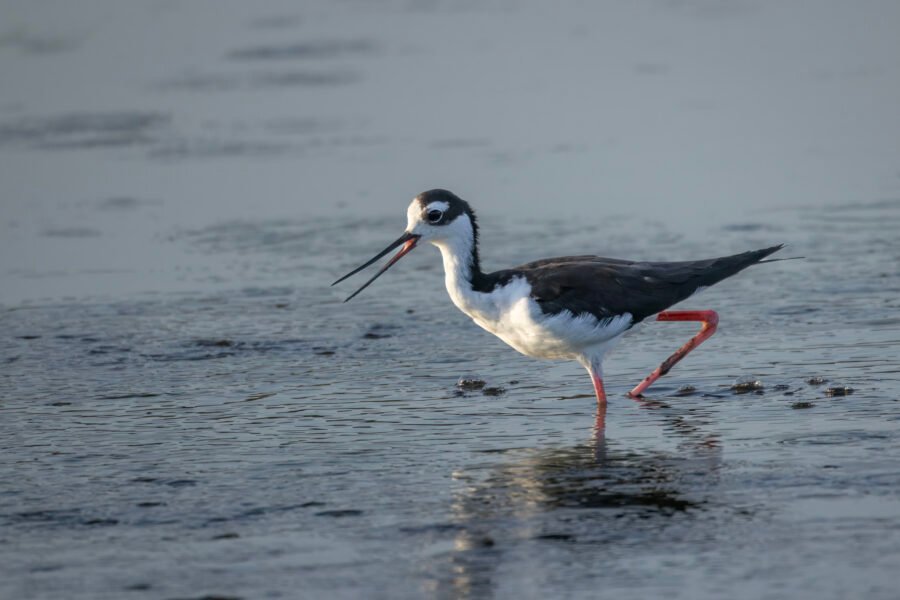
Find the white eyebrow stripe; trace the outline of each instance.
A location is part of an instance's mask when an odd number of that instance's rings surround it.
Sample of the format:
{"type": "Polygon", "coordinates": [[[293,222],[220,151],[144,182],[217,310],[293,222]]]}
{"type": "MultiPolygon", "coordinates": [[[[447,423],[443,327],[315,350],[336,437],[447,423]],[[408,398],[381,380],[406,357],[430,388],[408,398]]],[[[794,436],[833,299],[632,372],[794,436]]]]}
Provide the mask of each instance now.
{"type": "Polygon", "coordinates": [[[428,204],[426,208],[426,212],[432,210],[439,210],[442,212],[446,212],[449,207],[449,203],[442,201],[435,201],[428,204]]]}

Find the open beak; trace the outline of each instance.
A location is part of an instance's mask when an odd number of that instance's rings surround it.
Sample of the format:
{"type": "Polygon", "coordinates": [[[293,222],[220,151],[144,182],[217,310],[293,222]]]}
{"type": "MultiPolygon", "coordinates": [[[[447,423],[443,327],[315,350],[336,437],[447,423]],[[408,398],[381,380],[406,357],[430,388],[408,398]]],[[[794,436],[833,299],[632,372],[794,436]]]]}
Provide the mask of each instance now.
{"type": "Polygon", "coordinates": [[[406,232],[374,257],[364,264],[335,281],[332,285],[337,284],[369,266],[399,246],[403,245],[399,252],[392,258],[370,279],[352,294],[345,299],[344,302],[349,301],[367,287],[392,266],[415,247],[420,237],[420,236],[406,232]]]}

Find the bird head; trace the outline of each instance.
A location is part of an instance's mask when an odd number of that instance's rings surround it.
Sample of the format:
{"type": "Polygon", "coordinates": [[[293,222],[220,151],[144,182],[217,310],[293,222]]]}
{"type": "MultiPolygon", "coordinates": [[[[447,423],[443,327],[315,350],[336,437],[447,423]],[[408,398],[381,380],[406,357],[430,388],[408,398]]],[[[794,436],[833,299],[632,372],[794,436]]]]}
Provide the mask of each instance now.
{"type": "Polygon", "coordinates": [[[403,234],[370,260],[339,279],[331,285],[337,284],[369,266],[396,248],[401,248],[376,274],[345,300],[349,301],[413,249],[421,242],[428,242],[440,247],[449,246],[462,252],[467,249],[471,253],[477,237],[477,228],[474,213],[466,202],[447,190],[435,189],[421,193],[413,199],[407,210],[407,227],[403,234]]]}

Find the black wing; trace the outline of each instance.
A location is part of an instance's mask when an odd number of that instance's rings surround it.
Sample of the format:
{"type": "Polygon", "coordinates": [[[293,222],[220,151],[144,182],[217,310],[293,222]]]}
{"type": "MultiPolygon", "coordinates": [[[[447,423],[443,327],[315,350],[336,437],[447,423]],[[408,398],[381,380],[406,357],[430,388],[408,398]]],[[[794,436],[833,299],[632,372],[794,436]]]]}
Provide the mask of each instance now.
{"type": "Polygon", "coordinates": [[[604,319],[630,313],[636,323],[671,306],[695,293],[699,287],[710,286],[760,261],[784,246],[780,245],[725,257],[695,261],[673,262],[637,262],[593,256],[561,257],[533,262],[492,275],[501,279],[524,276],[532,287],[531,295],[545,313],[552,314],[567,310],[575,314],[589,313],[599,319],[604,319]]]}

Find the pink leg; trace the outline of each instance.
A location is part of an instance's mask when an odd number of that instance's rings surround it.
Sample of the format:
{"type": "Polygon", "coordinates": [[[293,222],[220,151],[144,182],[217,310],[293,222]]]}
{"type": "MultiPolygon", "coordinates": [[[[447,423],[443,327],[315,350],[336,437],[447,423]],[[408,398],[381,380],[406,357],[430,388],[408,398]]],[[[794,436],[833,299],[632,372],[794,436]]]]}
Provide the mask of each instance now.
{"type": "Polygon", "coordinates": [[[597,399],[597,410],[595,424],[595,435],[598,439],[602,439],[605,435],[605,425],[607,409],[607,400],[599,367],[589,369],[597,399]]]}
{"type": "Polygon", "coordinates": [[[598,440],[602,440],[605,436],[605,426],[607,410],[607,403],[598,403],[594,429],[595,439],[598,440]]]}
{"type": "Polygon", "coordinates": [[[589,369],[598,403],[598,405],[606,405],[607,401],[602,378],[596,370],[589,369]]]}
{"type": "Polygon", "coordinates": [[[672,311],[658,313],[657,321],[698,321],[703,323],[699,332],[668,358],[628,394],[631,398],[637,398],[660,377],[668,373],[670,369],[696,347],[714,334],[717,328],[718,316],[716,312],[711,310],[701,311],[672,311]]]}

